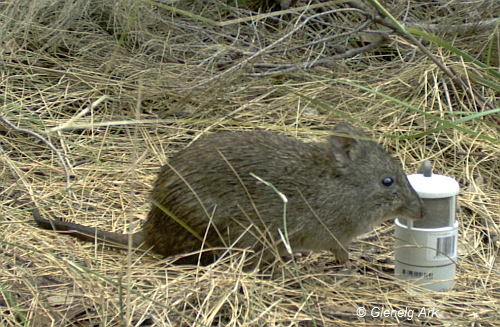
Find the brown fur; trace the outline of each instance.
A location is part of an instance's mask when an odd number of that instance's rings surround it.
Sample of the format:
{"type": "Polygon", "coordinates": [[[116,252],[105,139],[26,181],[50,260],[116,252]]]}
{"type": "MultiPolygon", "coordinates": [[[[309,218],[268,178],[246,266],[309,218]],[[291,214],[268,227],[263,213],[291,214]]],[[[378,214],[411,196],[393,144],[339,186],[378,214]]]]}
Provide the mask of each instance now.
{"type": "MultiPolygon", "coordinates": [[[[318,143],[306,143],[268,131],[236,132],[219,132],[202,138],[176,154],[160,171],[151,194],[153,204],[141,232],[132,235],[133,247],[151,250],[164,256],[170,256],[194,252],[203,248],[249,248],[261,252],[263,261],[270,261],[274,256],[272,249],[278,249],[274,253],[286,254],[278,230],[284,231],[284,207],[282,199],[271,187],[259,181],[251,173],[270,183],[287,197],[286,224],[293,252],[327,250],[334,252],[341,263],[348,261],[347,245],[355,237],[367,232],[385,220],[400,217],[419,220],[424,214],[423,203],[409,184],[400,164],[374,142],[367,140],[364,133],[348,124],[338,124],[334,130],[338,134],[318,143]],[[177,222],[172,216],[182,220],[194,233],[177,222]],[[156,203],[169,210],[168,215],[156,203]]],[[[95,236],[107,243],[128,244],[128,235],[98,231],[94,229],[58,220],[47,221],[35,213],[35,220],[44,228],[74,231],[74,235],[87,240],[95,240],[95,236]]],[[[181,263],[193,263],[200,259],[203,264],[213,261],[215,252],[208,251],[201,256],[196,255],[185,257],[181,263]]]]}

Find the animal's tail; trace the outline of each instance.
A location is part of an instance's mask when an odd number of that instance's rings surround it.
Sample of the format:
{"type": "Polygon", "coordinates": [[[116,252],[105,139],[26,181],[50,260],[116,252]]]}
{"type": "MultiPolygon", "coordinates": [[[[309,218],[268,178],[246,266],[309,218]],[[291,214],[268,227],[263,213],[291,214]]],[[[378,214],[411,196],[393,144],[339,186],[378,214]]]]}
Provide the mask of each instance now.
{"type": "Polygon", "coordinates": [[[128,248],[129,244],[129,237],[132,237],[132,248],[140,249],[143,242],[142,232],[138,232],[133,234],[125,234],[103,231],[96,228],[89,227],[74,223],[60,220],[56,218],[51,220],[41,217],[38,209],[34,208],[32,211],[34,219],[38,226],[45,229],[59,231],[87,242],[98,242],[105,245],[118,248],[128,248]]]}

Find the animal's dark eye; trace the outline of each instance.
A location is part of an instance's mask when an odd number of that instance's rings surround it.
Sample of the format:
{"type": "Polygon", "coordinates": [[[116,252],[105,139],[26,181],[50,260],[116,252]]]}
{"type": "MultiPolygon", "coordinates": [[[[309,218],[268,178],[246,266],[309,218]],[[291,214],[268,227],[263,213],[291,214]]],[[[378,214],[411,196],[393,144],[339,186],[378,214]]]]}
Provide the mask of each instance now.
{"type": "Polygon", "coordinates": [[[383,177],[382,183],[384,186],[389,187],[394,184],[394,181],[392,177],[385,177],[384,179],[383,177]]]}

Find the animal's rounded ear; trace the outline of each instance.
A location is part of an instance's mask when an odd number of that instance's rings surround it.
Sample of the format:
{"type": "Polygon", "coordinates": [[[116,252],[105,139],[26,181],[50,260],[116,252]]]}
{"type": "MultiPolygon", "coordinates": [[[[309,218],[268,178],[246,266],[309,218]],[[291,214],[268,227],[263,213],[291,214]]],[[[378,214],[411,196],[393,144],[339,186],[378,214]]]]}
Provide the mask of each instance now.
{"type": "Polygon", "coordinates": [[[333,154],[338,161],[344,163],[355,159],[357,154],[360,152],[360,142],[359,138],[366,138],[364,132],[347,123],[342,123],[336,125],[334,129],[335,135],[330,136],[329,141],[333,148],[333,154]]]}
{"type": "Polygon", "coordinates": [[[360,138],[367,138],[367,136],[365,132],[359,128],[355,127],[352,125],[348,123],[342,122],[343,123],[339,123],[334,127],[333,131],[338,134],[344,134],[354,136],[356,136],[360,138]]]}

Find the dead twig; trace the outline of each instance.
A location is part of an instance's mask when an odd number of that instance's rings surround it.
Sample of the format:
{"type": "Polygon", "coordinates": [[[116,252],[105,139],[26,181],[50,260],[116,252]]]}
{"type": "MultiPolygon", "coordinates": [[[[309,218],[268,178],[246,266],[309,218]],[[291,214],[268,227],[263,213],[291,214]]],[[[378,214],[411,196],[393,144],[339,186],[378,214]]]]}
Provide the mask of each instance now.
{"type": "MultiPolygon", "coordinates": [[[[415,37],[399,24],[395,23],[396,19],[375,0],[371,3],[374,4],[378,14],[374,17],[374,21],[391,29],[399,35],[408,40],[437,65],[452,81],[456,85],[464,90],[476,103],[479,109],[482,110],[486,109],[491,110],[495,107],[485,99],[478,90],[475,89],[465,78],[458,74],[452,69],[448,69],[442,61],[437,58],[418,40],[415,37]]],[[[367,10],[366,6],[356,1],[352,1],[349,3],[363,10],[367,10]]]]}
{"type": "Polygon", "coordinates": [[[34,137],[49,147],[56,155],[63,168],[65,173],[66,183],[66,187],[69,193],[71,184],[70,175],[70,169],[67,162],[64,157],[56,147],[45,138],[39,134],[30,130],[20,128],[15,125],[6,118],[0,114],[0,121],[4,124],[9,127],[13,130],[17,132],[26,134],[34,137]]]}
{"type": "Polygon", "coordinates": [[[382,38],[381,39],[371,43],[365,46],[348,50],[343,53],[320,59],[317,59],[310,62],[308,61],[295,64],[283,65],[278,64],[260,63],[256,63],[252,65],[255,68],[266,68],[267,71],[260,73],[246,73],[245,76],[256,77],[263,77],[272,76],[278,74],[288,73],[299,70],[303,70],[312,68],[318,66],[326,66],[331,65],[333,61],[338,60],[355,57],[355,56],[360,54],[377,48],[386,42],[386,39],[382,38]]]}

